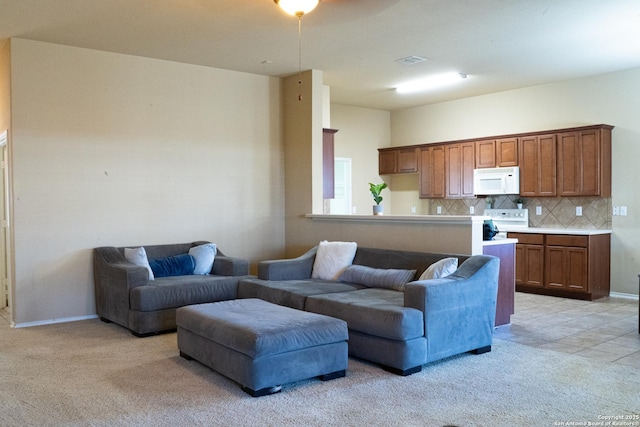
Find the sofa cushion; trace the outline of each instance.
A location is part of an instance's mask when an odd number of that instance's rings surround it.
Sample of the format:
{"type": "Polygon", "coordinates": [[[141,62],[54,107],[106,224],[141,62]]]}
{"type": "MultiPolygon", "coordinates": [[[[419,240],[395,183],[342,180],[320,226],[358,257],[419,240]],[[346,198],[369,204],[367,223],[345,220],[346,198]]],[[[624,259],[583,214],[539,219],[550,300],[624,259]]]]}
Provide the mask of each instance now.
{"type": "Polygon", "coordinates": [[[130,309],[145,312],[180,307],[186,305],[205,303],[232,299],[236,298],[238,279],[248,276],[223,276],[201,275],[190,275],[186,276],[179,276],[158,278],[149,285],[133,288],[130,292],[130,309]]]}
{"type": "Polygon", "coordinates": [[[458,258],[449,257],[440,260],[430,265],[422,274],[418,280],[427,280],[441,278],[448,276],[452,274],[457,270],[458,266],[458,258]]]}
{"type": "Polygon", "coordinates": [[[372,288],[384,288],[402,291],[406,283],[413,280],[417,270],[391,269],[380,269],[358,265],[351,265],[341,274],[338,280],[341,282],[360,284],[372,288]]]}
{"type": "Polygon", "coordinates": [[[189,249],[188,254],[194,257],[195,261],[195,266],[193,274],[200,275],[210,274],[212,269],[217,251],[217,246],[212,243],[208,243],[199,245],[189,249]]]}
{"type": "Polygon", "coordinates": [[[357,243],[353,242],[335,242],[321,241],[318,247],[315,258],[311,277],[316,279],[331,280],[337,280],[342,271],[352,264],[357,248],[357,243]]]}
{"type": "Polygon", "coordinates": [[[329,293],[347,292],[365,288],[361,285],[341,283],[333,281],[328,281],[317,279],[290,280],[282,281],[272,281],[252,278],[241,280],[238,286],[238,298],[258,298],[273,303],[301,310],[305,308],[305,301],[308,296],[329,293]]]}
{"type": "Polygon", "coordinates": [[[185,254],[149,260],[149,264],[156,278],[174,276],[191,275],[195,267],[195,260],[191,255],[185,254]]]}
{"type": "Polygon", "coordinates": [[[424,335],[424,325],[423,314],[420,310],[404,306],[404,293],[397,291],[386,289],[369,288],[350,292],[316,295],[306,298],[305,310],[338,318],[346,321],[350,330],[389,339],[402,341],[420,337],[424,335]]]}
{"type": "Polygon", "coordinates": [[[124,248],[124,257],[130,262],[136,265],[141,266],[147,268],[148,272],[148,280],[154,280],[154,275],[149,263],[146,251],[144,247],[138,247],[136,248],[124,248]]]}

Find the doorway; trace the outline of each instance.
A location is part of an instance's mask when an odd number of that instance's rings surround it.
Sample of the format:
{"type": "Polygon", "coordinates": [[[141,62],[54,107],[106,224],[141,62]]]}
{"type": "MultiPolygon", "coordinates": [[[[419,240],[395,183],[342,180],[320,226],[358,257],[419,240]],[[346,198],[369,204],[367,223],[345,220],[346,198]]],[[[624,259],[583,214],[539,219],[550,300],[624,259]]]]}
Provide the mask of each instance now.
{"type": "Polygon", "coordinates": [[[335,157],[334,162],[334,198],[330,200],[330,213],[344,215],[351,214],[352,210],[352,179],[351,175],[352,169],[352,158],[335,157]]]}

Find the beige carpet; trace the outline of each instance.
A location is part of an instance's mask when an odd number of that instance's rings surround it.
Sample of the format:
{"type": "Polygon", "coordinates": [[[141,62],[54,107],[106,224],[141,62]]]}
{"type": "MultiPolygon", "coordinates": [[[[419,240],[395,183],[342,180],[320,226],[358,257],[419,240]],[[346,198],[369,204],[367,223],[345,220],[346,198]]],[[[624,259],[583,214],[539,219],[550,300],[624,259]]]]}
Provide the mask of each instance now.
{"type": "Polygon", "coordinates": [[[503,341],[495,340],[493,351],[482,355],[467,354],[429,365],[420,373],[406,377],[395,376],[371,364],[351,359],[346,378],[325,382],[314,379],[285,386],[282,393],[260,398],[249,397],[234,383],[194,361],[189,362],[178,356],[175,333],[139,340],[120,327],[94,320],[30,328],[0,330],[0,425],[7,426],[315,426],[550,426],[603,421],[602,417],[640,415],[640,370],[605,363],[503,341]]]}

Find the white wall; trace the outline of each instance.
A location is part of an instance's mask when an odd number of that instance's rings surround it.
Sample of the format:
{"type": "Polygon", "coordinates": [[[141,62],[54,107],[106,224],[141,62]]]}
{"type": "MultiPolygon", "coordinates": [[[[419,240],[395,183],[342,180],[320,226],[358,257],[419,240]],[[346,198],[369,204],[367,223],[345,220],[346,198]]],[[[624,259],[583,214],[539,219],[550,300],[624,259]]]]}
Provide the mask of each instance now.
{"type": "Polygon", "coordinates": [[[254,263],[281,254],[284,250],[284,172],[281,127],[280,79],[177,63],[23,40],[13,38],[11,46],[12,147],[15,286],[14,320],[18,324],[94,315],[91,251],[95,246],[123,246],[186,242],[202,239],[215,241],[226,254],[250,259],[254,263]]]}
{"type": "MultiPolygon", "coordinates": [[[[640,122],[637,117],[640,110],[640,68],[626,71],[561,82],[409,109],[391,113],[391,145],[398,146],[532,131],[536,131],[603,123],[613,125],[612,193],[612,204],[628,206],[629,216],[613,216],[613,223],[611,271],[612,278],[611,287],[613,292],[638,295],[638,274],[640,270],[640,197],[637,189],[640,188],[640,176],[637,172],[640,155],[640,122]]],[[[418,203],[418,188],[412,198],[418,203]]],[[[402,203],[407,205],[407,197],[404,193],[402,203]]],[[[392,205],[397,203],[392,196],[392,205]]]]}

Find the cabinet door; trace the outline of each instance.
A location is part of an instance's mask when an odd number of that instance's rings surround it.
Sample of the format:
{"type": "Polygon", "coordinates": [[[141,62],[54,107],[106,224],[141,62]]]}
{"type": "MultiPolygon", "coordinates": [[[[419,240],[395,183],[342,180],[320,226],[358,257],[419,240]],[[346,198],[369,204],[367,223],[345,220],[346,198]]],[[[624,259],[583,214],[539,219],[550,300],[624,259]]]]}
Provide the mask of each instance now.
{"type": "Polygon", "coordinates": [[[456,198],[473,197],[473,172],[475,161],[474,143],[461,143],[445,145],[446,193],[446,198],[456,198]]]}
{"type": "Polygon", "coordinates": [[[462,143],[462,159],[461,168],[462,182],[461,193],[462,197],[475,198],[473,184],[473,171],[475,167],[475,148],[473,143],[462,143]]]}
{"type": "Polygon", "coordinates": [[[600,139],[598,130],[588,130],[588,131],[564,133],[558,134],[558,195],[563,196],[588,196],[600,194],[600,139]]]}
{"type": "Polygon", "coordinates": [[[396,167],[398,173],[414,173],[418,172],[417,148],[406,148],[404,149],[399,149],[397,156],[397,169],[396,167]]]}
{"type": "Polygon", "coordinates": [[[588,288],[587,273],[587,249],[579,247],[547,246],[545,256],[545,264],[547,267],[547,273],[545,283],[545,287],[573,291],[585,292],[588,288]]]}
{"type": "Polygon", "coordinates": [[[516,284],[537,287],[543,287],[544,283],[544,246],[538,245],[516,244],[516,284]]]}
{"type": "Polygon", "coordinates": [[[475,141],[475,168],[489,168],[496,167],[496,140],[484,140],[482,141],[475,141]]]}
{"type": "Polygon", "coordinates": [[[499,167],[508,167],[519,166],[518,159],[518,138],[508,138],[506,139],[502,139],[496,140],[496,165],[499,167]]]}
{"type": "Polygon", "coordinates": [[[445,198],[445,153],[444,146],[435,146],[433,147],[423,147],[420,151],[420,198],[445,198]]]}
{"type": "Polygon", "coordinates": [[[392,149],[387,149],[383,150],[379,150],[379,175],[393,174],[397,173],[397,162],[398,150],[392,149]]]}
{"type": "Polygon", "coordinates": [[[524,245],[525,258],[525,263],[524,284],[528,286],[543,287],[544,281],[544,246],[540,245],[524,245]]]}
{"type": "Polygon", "coordinates": [[[556,196],[556,135],[550,135],[528,136],[520,138],[519,145],[520,175],[520,194],[523,196],[556,196]]]}

